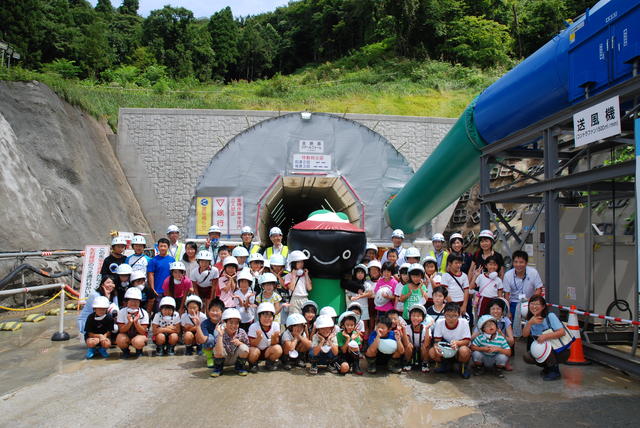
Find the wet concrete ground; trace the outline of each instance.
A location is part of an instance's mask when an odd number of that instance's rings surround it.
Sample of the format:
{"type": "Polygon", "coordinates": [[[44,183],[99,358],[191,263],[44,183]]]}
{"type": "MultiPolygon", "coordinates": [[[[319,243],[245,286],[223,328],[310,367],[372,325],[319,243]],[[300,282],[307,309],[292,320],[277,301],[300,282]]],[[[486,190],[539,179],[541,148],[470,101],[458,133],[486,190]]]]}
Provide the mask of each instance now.
{"type": "Polygon", "coordinates": [[[83,360],[85,349],[74,334],[73,317],[66,320],[73,338],[67,342],[51,342],[50,338],[57,324],[55,317],[38,324],[26,324],[19,332],[0,332],[0,426],[50,427],[97,426],[103,427],[138,426],[313,426],[320,427],[389,426],[406,427],[429,426],[584,426],[629,427],[637,424],[636,410],[640,399],[640,382],[614,370],[597,365],[582,367],[562,366],[563,380],[555,382],[543,382],[536,367],[527,366],[517,357],[512,372],[502,379],[487,375],[464,380],[457,376],[413,373],[398,375],[384,374],[340,377],[324,372],[312,377],[302,369],[254,374],[241,379],[230,371],[218,379],[211,379],[202,359],[184,356],[180,346],[176,357],[151,357],[151,347],[146,348],[146,356],[136,360],[120,360],[118,351],[112,349],[110,359],[83,360]]]}

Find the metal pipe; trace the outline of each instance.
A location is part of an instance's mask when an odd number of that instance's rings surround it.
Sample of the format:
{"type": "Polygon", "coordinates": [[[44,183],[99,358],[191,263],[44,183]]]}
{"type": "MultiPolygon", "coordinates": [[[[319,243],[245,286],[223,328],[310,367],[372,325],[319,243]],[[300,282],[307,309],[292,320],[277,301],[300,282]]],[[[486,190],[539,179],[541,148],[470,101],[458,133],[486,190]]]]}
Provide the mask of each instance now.
{"type": "Polygon", "coordinates": [[[63,288],[67,284],[57,283],[55,284],[50,284],[38,286],[21,288],[8,290],[0,290],[0,296],[7,296],[37,291],[41,291],[59,288],[63,288]]]}
{"type": "Polygon", "coordinates": [[[51,250],[49,251],[42,251],[20,252],[16,252],[0,253],[0,259],[5,258],[30,257],[40,257],[63,256],[84,256],[84,251],[78,250],[67,250],[61,251],[51,250]]]}

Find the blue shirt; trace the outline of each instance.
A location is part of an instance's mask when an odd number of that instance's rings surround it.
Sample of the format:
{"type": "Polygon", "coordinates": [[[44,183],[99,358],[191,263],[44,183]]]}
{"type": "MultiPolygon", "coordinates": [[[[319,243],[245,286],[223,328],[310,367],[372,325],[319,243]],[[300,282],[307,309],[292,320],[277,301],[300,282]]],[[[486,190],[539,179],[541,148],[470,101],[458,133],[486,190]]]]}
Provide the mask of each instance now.
{"type": "Polygon", "coordinates": [[[208,340],[204,344],[204,349],[210,349],[214,347],[217,336],[216,330],[217,324],[213,323],[208,317],[204,322],[201,323],[201,329],[204,335],[208,337],[208,340]]]}
{"type": "Polygon", "coordinates": [[[555,314],[550,312],[541,324],[535,324],[531,325],[530,329],[531,335],[537,337],[543,334],[543,332],[549,329],[556,331],[565,327],[555,314]]]}
{"type": "Polygon", "coordinates": [[[171,263],[175,262],[174,258],[168,255],[163,257],[158,254],[149,261],[147,268],[147,272],[150,272],[154,273],[154,288],[157,294],[163,294],[163,290],[162,286],[166,278],[170,276],[170,270],[169,268],[171,263]]]}
{"type": "MultiPolygon", "coordinates": [[[[369,338],[368,344],[371,345],[375,340],[377,336],[377,331],[374,330],[370,335],[369,338]]],[[[390,339],[395,340],[395,335],[394,331],[390,331],[386,337],[382,337],[381,339],[390,339]]]]}

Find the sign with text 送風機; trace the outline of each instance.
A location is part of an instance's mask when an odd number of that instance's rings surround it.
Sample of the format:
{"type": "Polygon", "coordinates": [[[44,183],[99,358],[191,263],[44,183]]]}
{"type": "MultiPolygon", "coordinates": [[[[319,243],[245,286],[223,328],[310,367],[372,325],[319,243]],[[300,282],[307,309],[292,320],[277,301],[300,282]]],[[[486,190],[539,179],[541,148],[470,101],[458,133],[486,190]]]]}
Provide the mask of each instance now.
{"type": "Polygon", "coordinates": [[[620,109],[619,97],[616,96],[577,113],[573,117],[575,147],[579,147],[605,138],[620,134],[621,130],[620,109]]]}

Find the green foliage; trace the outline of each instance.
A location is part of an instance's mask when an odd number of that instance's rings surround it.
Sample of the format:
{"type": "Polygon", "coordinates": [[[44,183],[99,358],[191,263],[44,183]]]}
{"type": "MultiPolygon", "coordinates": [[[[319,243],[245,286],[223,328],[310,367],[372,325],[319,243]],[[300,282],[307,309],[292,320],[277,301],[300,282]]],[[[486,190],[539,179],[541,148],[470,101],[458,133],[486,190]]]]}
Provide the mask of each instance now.
{"type": "Polygon", "coordinates": [[[208,23],[207,27],[211,40],[211,47],[214,54],[213,67],[215,76],[222,78],[228,74],[232,65],[236,63],[238,56],[238,24],[233,18],[231,7],[227,7],[212,15],[208,23]]]}
{"type": "Polygon", "coordinates": [[[79,75],[81,71],[80,67],[76,66],[75,61],[62,58],[61,59],[57,59],[50,63],[44,64],[42,68],[45,73],[50,73],[55,74],[66,79],[71,79],[75,78],[79,75]]]}
{"type": "Polygon", "coordinates": [[[467,66],[476,66],[487,68],[497,65],[507,65],[509,61],[509,55],[513,41],[508,32],[507,27],[496,22],[481,17],[471,16],[466,16],[452,23],[451,37],[447,43],[454,59],[467,66]]]}

